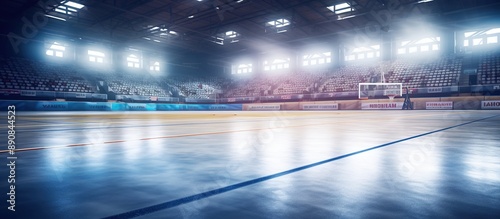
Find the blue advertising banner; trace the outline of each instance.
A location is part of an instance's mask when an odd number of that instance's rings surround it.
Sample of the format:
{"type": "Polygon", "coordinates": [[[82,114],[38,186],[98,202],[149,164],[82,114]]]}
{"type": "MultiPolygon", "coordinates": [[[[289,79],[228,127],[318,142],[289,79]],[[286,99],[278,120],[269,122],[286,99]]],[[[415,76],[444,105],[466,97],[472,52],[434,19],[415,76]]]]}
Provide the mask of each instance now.
{"type": "Polygon", "coordinates": [[[37,111],[69,111],[68,102],[62,102],[46,101],[36,102],[35,109],[37,111]]]}
{"type": "Polygon", "coordinates": [[[213,104],[209,105],[206,106],[208,106],[208,110],[213,111],[241,111],[242,109],[242,104],[213,104]]]}
{"type": "Polygon", "coordinates": [[[15,105],[17,111],[242,111],[242,104],[167,104],[145,103],[119,103],[97,102],[67,102],[45,101],[12,101],[8,100],[6,101],[0,101],[0,111],[6,111],[8,106],[15,105]]]}
{"type": "Polygon", "coordinates": [[[126,110],[133,111],[156,111],[156,104],[150,103],[126,103],[126,110]]]}
{"type": "Polygon", "coordinates": [[[84,107],[85,111],[111,111],[112,109],[112,103],[102,102],[86,102],[84,107]]]}
{"type": "Polygon", "coordinates": [[[15,106],[16,110],[20,110],[31,111],[35,110],[34,107],[34,106],[36,102],[18,101],[0,101],[0,111],[6,111],[8,110],[8,106],[15,106]]]}
{"type": "Polygon", "coordinates": [[[180,110],[179,105],[180,104],[157,104],[156,109],[158,111],[178,111],[180,110]]]}

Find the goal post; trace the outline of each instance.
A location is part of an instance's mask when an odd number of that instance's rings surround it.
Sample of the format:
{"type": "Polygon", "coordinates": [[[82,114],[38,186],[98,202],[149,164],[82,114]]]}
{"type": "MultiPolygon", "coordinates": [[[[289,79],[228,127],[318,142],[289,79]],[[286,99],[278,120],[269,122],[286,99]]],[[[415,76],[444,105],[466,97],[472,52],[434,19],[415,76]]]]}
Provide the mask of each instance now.
{"type": "Polygon", "coordinates": [[[373,99],[387,97],[392,100],[396,97],[402,97],[403,87],[402,83],[359,83],[358,96],[359,99],[373,99]]]}

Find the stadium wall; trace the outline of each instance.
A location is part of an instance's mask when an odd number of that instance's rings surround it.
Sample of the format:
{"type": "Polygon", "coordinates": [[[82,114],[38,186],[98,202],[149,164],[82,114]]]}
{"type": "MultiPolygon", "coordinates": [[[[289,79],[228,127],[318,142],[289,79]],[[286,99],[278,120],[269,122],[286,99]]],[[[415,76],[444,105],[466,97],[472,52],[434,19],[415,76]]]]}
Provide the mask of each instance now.
{"type": "MultiPolygon", "coordinates": [[[[398,98],[392,101],[388,99],[358,100],[328,101],[302,102],[271,103],[243,104],[243,111],[262,110],[361,110],[363,105],[372,103],[375,104],[381,104],[396,103],[397,107],[394,109],[401,109],[400,105],[404,102],[404,98],[398,98]],[[323,107],[314,108],[310,107],[306,109],[304,106],[316,105],[325,106],[323,107]]],[[[481,105],[483,101],[500,101],[500,96],[464,96],[464,97],[420,98],[411,98],[415,110],[438,109],[470,110],[478,110],[482,109],[481,105]],[[438,108],[434,106],[438,104],[438,108]]],[[[500,106],[496,107],[492,107],[489,109],[500,109],[500,106]]]]}
{"type": "MultiPolygon", "coordinates": [[[[308,102],[265,103],[239,104],[170,104],[148,103],[95,102],[49,101],[0,101],[0,109],[5,112],[9,106],[16,105],[16,111],[266,111],[289,110],[321,111],[342,110],[383,109],[401,109],[403,99],[399,98],[392,101],[387,99],[365,100],[322,101],[308,102]]],[[[412,98],[413,105],[415,110],[437,109],[462,110],[500,109],[500,96],[464,96],[462,97],[422,98],[412,98]]]]}

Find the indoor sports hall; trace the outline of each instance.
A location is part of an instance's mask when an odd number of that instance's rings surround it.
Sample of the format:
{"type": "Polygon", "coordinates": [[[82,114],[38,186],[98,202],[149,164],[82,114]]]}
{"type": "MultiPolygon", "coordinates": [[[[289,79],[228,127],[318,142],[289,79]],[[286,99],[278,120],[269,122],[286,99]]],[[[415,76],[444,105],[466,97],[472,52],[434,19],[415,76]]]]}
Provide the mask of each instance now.
{"type": "Polygon", "coordinates": [[[0,2],[0,219],[302,219],[373,218],[396,219],[459,218],[500,219],[500,1],[496,0],[5,0],[0,2]]]}
{"type": "MultiPolygon", "coordinates": [[[[138,113],[134,112],[112,113],[19,113],[16,126],[18,163],[16,167],[18,194],[18,218],[434,218],[495,218],[499,213],[499,149],[500,114],[496,111],[355,111],[317,112],[277,111],[273,112],[182,112],[138,113]]],[[[3,168],[1,174],[7,176],[7,170],[3,168]]]]}

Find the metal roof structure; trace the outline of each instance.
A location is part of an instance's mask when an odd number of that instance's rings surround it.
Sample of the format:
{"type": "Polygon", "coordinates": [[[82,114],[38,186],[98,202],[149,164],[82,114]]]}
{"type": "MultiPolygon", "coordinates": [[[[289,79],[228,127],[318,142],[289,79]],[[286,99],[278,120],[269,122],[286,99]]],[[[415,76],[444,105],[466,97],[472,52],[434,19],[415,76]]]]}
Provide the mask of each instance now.
{"type": "Polygon", "coordinates": [[[41,30],[46,33],[65,36],[69,38],[83,38],[91,40],[125,44],[141,45],[178,51],[186,50],[225,57],[244,52],[263,52],[256,45],[279,45],[291,47],[305,45],[312,42],[321,42],[337,38],[344,33],[375,28],[388,32],[409,25],[411,20],[426,20],[445,27],[449,26],[459,28],[472,24],[484,23],[483,20],[494,20],[499,18],[500,1],[494,0],[70,0],[10,0],[2,2],[0,9],[0,23],[8,33],[24,24],[23,18],[30,20],[37,14],[44,13],[49,21],[41,30]]]}

